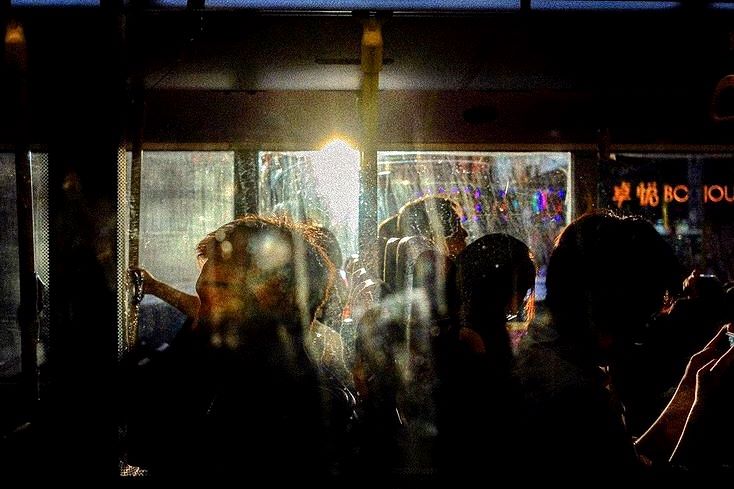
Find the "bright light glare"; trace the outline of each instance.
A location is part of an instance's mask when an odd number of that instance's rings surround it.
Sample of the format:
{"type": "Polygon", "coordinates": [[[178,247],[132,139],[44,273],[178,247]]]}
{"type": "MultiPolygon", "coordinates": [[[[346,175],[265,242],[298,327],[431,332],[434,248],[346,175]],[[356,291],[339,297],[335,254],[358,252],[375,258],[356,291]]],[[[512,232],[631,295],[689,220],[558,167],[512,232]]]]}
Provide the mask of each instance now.
{"type": "Polygon", "coordinates": [[[7,27],[5,35],[5,44],[22,44],[25,40],[23,28],[20,25],[11,23],[7,27]]]}
{"type": "Polygon", "coordinates": [[[355,237],[357,228],[359,203],[359,168],[360,156],[358,151],[342,140],[336,139],[331,141],[319,151],[315,152],[313,156],[313,166],[317,190],[326,206],[332,222],[347,229],[349,234],[355,237]]]}

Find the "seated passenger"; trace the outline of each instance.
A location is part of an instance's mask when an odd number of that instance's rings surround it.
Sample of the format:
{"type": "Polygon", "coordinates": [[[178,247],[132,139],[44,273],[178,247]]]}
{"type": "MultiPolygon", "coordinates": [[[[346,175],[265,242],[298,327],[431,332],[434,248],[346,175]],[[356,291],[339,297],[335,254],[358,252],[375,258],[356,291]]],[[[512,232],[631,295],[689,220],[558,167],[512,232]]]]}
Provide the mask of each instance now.
{"type": "Polygon", "coordinates": [[[461,224],[462,209],[458,203],[446,197],[438,196],[427,196],[412,201],[404,205],[399,212],[397,222],[397,229],[400,237],[415,236],[423,236],[429,239],[437,246],[438,250],[453,260],[466,246],[467,232],[461,224]]]}
{"type": "Polygon", "coordinates": [[[443,331],[435,341],[440,384],[438,389],[440,458],[443,470],[453,479],[474,480],[484,474],[490,464],[493,473],[511,475],[520,464],[524,438],[522,431],[525,423],[519,386],[513,375],[514,360],[507,325],[508,317],[517,313],[534,287],[535,269],[528,246],[507,234],[491,234],[482,237],[471,244],[457,257],[455,282],[456,296],[452,302],[453,331],[443,331]]]}
{"type": "Polygon", "coordinates": [[[399,210],[397,222],[398,233],[402,238],[397,248],[395,283],[390,285],[397,291],[416,286],[426,289],[431,305],[433,320],[445,319],[448,312],[448,297],[447,280],[452,274],[453,261],[466,247],[466,239],[468,235],[461,223],[462,209],[458,203],[445,196],[427,196],[407,203],[399,210]],[[413,246],[406,241],[415,241],[416,249],[408,249],[413,246]],[[425,253],[418,254],[420,249],[425,249],[425,253]]]}
{"type": "MultiPolygon", "coordinates": [[[[486,235],[473,242],[458,257],[456,267],[456,281],[460,302],[459,316],[461,327],[470,329],[479,334],[483,343],[492,348],[496,345],[503,347],[509,341],[506,328],[508,317],[518,315],[523,307],[532,308],[532,301],[526,304],[526,299],[534,291],[535,269],[529,248],[522,242],[506,234],[497,233],[486,235]]],[[[503,357],[512,353],[504,352],[503,357]]]]}

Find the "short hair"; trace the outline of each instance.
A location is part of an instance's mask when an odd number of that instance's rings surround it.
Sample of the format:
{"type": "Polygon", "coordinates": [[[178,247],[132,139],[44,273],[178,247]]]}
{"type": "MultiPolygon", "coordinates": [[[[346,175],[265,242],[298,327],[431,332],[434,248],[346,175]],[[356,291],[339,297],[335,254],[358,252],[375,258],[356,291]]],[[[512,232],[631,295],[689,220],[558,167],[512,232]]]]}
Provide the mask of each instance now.
{"type": "Polygon", "coordinates": [[[546,283],[547,294],[545,302],[554,319],[554,323],[559,332],[567,337],[589,335],[589,314],[592,310],[602,320],[606,318],[603,314],[621,312],[628,315],[629,321],[610,326],[614,329],[608,332],[618,337],[636,335],[635,331],[627,329],[648,318],[641,314],[651,314],[661,307],[666,292],[675,288],[680,281],[680,268],[672,250],[650,223],[639,217],[619,215],[608,209],[584,215],[570,224],[558,237],[548,264],[546,283]]]}
{"type": "Polygon", "coordinates": [[[512,302],[513,298],[524,299],[527,292],[534,290],[536,270],[531,251],[525,243],[507,234],[501,233],[493,233],[481,237],[468,246],[457,258],[456,267],[456,280],[461,300],[465,306],[479,310],[493,306],[499,307],[503,310],[512,302]]]}
{"type": "Polygon", "coordinates": [[[456,233],[461,225],[461,219],[463,211],[460,205],[455,201],[445,196],[435,195],[430,195],[409,202],[400,209],[397,220],[397,229],[401,237],[420,235],[433,240],[439,236],[447,237],[456,233]]]}
{"type": "MultiPolygon", "coordinates": [[[[461,307],[457,307],[461,324],[479,333],[486,349],[495,365],[509,369],[512,362],[512,347],[506,324],[508,307],[513,305],[524,308],[525,320],[531,320],[534,305],[532,292],[534,288],[536,271],[531,252],[525,243],[507,234],[501,233],[492,233],[484,236],[475,241],[462,251],[457,258],[455,271],[458,296],[451,299],[461,301],[461,307]],[[529,290],[531,294],[528,301],[524,301],[529,290]]],[[[521,310],[516,310],[512,312],[520,314],[521,310]]]]}
{"type": "Polygon", "coordinates": [[[333,232],[325,226],[317,224],[307,224],[307,228],[309,229],[309,235],[313,237],[315,243],[319,245],[324,252],[326,256],[337,269],[342,268],[343,264],[343,257],[340,245],[338,240],[333,232]]]}
{"type": "MultiPolygon", "coordinates": [[[[248,214],[221,226],[216,230],[206,235],[198,244],[196,248],[197,259],[202,263],[213,250],[222,250],[223,243],[231,239],[236,233],[243,233],[248,237],[262,233],[272,232],[291,245],[289,258],[280,266],[270,271],[261,271],[261,273],[277,273],[288,291],[296,295],[296,303],[300,306],[305,305],[308,313],[308,322],[312,321],[318,309],[325,303],[334,280],[335,268],[315,238],[315,229],[311,226],[297,224],[285,216],[270,217],[248,214]],[[306,295],[301,295],[303,291],[300,287],[307,287],[306,295]]],[[[252,261],[254,248],[248,245],[246,251],[241,258],[248,267],[252,261]]]]}

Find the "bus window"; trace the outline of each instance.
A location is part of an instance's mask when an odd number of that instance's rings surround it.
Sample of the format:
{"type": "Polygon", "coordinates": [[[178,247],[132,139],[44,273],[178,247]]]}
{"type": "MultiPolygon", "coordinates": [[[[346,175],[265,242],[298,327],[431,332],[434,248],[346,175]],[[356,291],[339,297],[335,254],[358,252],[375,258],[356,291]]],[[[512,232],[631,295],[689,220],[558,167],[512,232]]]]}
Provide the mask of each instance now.
{"type": "Polygon", "coordinates": [[[699,273],[717,275],[723,282],[734,279],[734,255],[728,243],[734,238],[734,188],[731,183],[734,179],[734,155],[698,154],[646,154],[620,153],[612,160],[600,167],[599,206],[612,208],[622,212],[641,215],[654,224],[657,230],[673,247],[686,274],[695,269],[699,273]]]}
{"type": "MultiPolygon", "coordinates": [[[[3,203],[1,211],[2,220],[5,224],[5,231],[0,239],[0,251],[3,262],[2,275],[2,296],[0,300],[3,315],[0,319],[0,378],[9,378],[20,373],[21,334],[18,319],[18,309],[20,305],[18,247],[18,232],[15,173],[15,159],[12,154],[2,153],[0,157],[0,183],[3,203]]],[[[38,365],[45,364],[49,338],[49,251],[48,204],[48,158],[46,154],[31,153],[33,201],[33,220],[35,271],[39,281],[41,295],[38,314],[39,330],[39,341],[37,351],[38,365]]]]}
{"type": "Polygon", "coordinates": [[[359,205],[359,153],[341,141],[328,145],[320,151],[280,152],[259,152],[259,212],[265,214],[284,214],[296,220],[311,220],[331,230],[338,240],[342,253],[345,257],[357,252],[358,213],[359,205]]]}
{"type": "Polygon", "coordinates": [[[5,230],[0,237],[0,249],[3,265],[1,270],[2,276],[0,294],[0,305],[2,312],[0,319],[0,378],[7,378],[20,373],[20,332],[17,320],[17,314],[20,303],[18,249],[15,168],[13,155],[2,153],[0,157],[0,183],[2,204],[0,211],[5,230]]]}
{"type": "MultiPolygon", "coordinates": [[[[148,151],[143,153],[140,199],[140,266],[145,268],[162,281],[188,293],[194,293],[198,273],[195,256],[195,247],[205,235],[234,217],[234,156],[232,152],[164,152],[148,151]]],[[[144,299],[140,309],[140,338],[155,342],[167,341],[175,331],[162,331],[159,325],[179,323],[184,319],[179,313],[158,299],[148,295],[144,299]]]]}
{"type": "Polygon", "coordinates": [[[568,210],[570,201],[567,197],[571,158],[571,153],[424,152],[390,152],[378,152],[378,217],[380,221],[397,213],[401,206],[413,199],[434,194],[450,196],[462,205],[464,226],[469,234],[469,242],[489,233],[501,232],[509,234],[528,244],[532,251],[539,269],[536,293],[539,300],[544,298],[544,272],[554,240],[569,220],[568,210]]]}

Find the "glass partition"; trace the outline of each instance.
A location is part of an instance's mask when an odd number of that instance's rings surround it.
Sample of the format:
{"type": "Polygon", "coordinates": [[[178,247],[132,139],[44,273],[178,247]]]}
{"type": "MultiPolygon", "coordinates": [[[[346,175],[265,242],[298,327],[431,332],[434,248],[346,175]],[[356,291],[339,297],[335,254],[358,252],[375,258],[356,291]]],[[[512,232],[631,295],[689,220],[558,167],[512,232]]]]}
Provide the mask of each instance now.
{"type": "Polygon", "coordinates": [[[410,200],[428,195],[445,195],[459,202],[464,210],[463,223],[469,234],[468,242],[490,233],[507,233],[526,243],[534,254],[538,271],[536,287],[537,299],[544,298],[545,267],[555,239],[569,220],[571,199],[569,195],[571,153],[438,152],[378,152],[378,219],[382,221],[398,212],[399,208],[410,200]]]}
{"type": "Polygon", "coordinates": [[[18,249],[18,234],[16,196],[15,161],[13,154],[0,153],[0,198],[2,202],[0,209],[0,215],[4,224],[4,232],[0,234],[0,254],[3,264],[1,271],[2,276],[0,282],[0,309],[2,314],[0,318],[0,378],[7,378],[20,373],[20,333],[17,314],[20,302],[18,249]]]}
{"type": "Polygon", "coordinates": [[[734,280],[734,252],[729,245],[734,237],[734,155],[674,154],[625,154],[616,154],[615,159],[600,166],[600,206],[612,208],[624,213],[640,214],[656,225],[658,232],[671,244],[686,272],[696,271],[700,273],[717,275],[723,282],[734,280]]]}
{"type": "MultiPolygon", "coordinates": [[[[232,152],[150,152],[143,153],[140,206],[140,264],[158,279],[180,290],[193,294],[198,274],[194,248],[205,235],[234,218],[234,156],[232,152]]],[[[171,338],[184,319],[182,314],[158,299],[149,295],[144,298],[140,308],[139,325],[141,338],[157,343],[171,338]]]]}

